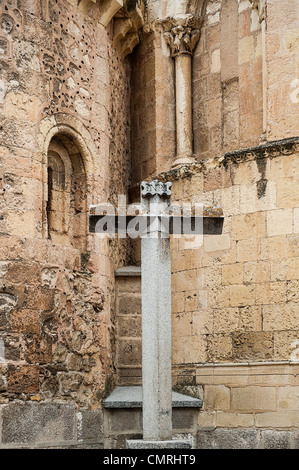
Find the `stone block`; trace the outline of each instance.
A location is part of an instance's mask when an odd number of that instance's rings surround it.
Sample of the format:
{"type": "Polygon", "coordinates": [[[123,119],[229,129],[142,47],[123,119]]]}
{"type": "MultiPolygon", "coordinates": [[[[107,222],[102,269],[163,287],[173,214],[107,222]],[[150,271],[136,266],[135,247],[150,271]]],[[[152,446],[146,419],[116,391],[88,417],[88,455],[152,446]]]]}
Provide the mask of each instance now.
{"type": "Polygon", "coordinates": [[[213,431],[199,431],[197,434],[197,448],[200,449],[254,449],[258,448],[259,440],[259,432],[255,430],[237,429],[217,429],[213,431]]]}
{"type": "Polygon", "coordinates": [[[173,428],[175,432],[177,432],[183,430],[188,430],[188,432],[192,432],[196,430],[198,410],[196,409],[178,408],[174,408],[172,414],[172,418],[173,428]]]}
{"type": "Polygon", "coordinates": [[[299,387],[293,386],[286,386],[284,387],[279,387],[278,394],[278,398],[277,405],[278,409],[293,410],[298,410],[299,392],[299,387]]]}
{"type": "Polygon", "coordinates": [[[231,239],[230,235],[226,234],[221,234],[223,235],[214,235],[204,236],[204,251],[207,252],[212,252],[228,250],[231,248],[231,239]]]}
{"type": "Polygon", "coordinates": [[[245,411],[249,412],[258,411],[272,411],[276,410],[276,388],[274,387],[249,386],[247,387],[233,387],[231,391],[231,404],[232,410],[237,411],[245,411]]]}
{"type": "Polygon", "coordinates": [[[239,318],[238,329],[245,331],[260,331],[262,327],[262,310],[260,306],[246,306],[244,307],[239,307],[239,318]]]}
{"type": "Polygon", "coordinates": [[[83,411],[77,413],[78,440],[86,442],[87,441],[98,441],[103,439],[103,412],[100,410],[87,411],[83,410],[83,411]]]}
{"type": "Polygon", "coordinates": [[[20,394],[25,393],[33,394],[38,393],[39,389],[39,366],[34,365],[26,366],[20,366],[8,365],[8,378],[7,380],[8,384],[7,388],[8,392],[12,393],[16,393],[20,394]]]}
{"type": "Polygon", "coordinates": [[[16,310],[10,314],[10,329],[12,332],[29,333],[37,334],[40,332],[39,311],[30,309],[26,309],[22,310],[16,310]]]}
{"type": "Polygon", "coordinates": [[[117,410],[105,410],[105,435],[114,434],[122,434],[125,432],[133,432],[137,433],[142,432],[142,414],[141,409],[127,409],[129,410],[122,409],[117,410]]]}
{"type": "Polygon", "coordinates": [[[299,282],[298,280],[294,280],[292,281],[288,281],[287,284],[287,301],[290,302],[299,302],[299,282]]]}
{"type": "Polygon", "coordinates": [[[299,237],[296,235],[291,235],[287,236],[287,251],[288,257],[292,257],[291,258],[295,257],[299,257],[299,237]]]}
{"type": "Polygon", "coordinates": [[[34,285],[32,284],[38,285],[39,279],[39,267],[37,263],[27,263],[15,262],[10,264],[7,274],[6,279],[14,284],[19,284],[23,285],[25,284],[34,285]]]}
{"type": "Polygon", "coordinates": [[[287,258],[288,256],[288,248],[286,236],[274,236],[276,237],[264,238],[261,239],[261,247],[260,256],[262,260],[273,260],[287,258]]]}
{"type": "Polygon", "coordinates": [[[235,264],[222,266],[222,284],[225,285],[231,285],[242,284],[243,282],[243,265],[242,263],[239,263],[235,264]]]}
{"type": "Polygon", "coordinates": [[[267,212],[267,233],[269,237],[276,236],[291,234],[293,233],[293,213],[292,209],[285,209],[272,211],[267,212]]]}
{"type": "Polygon", "coordinates": [[[119,293],[140,293],[141,289],[141,275],[134,277],[117,277],[117,288],[119,293]]]}
{"type": "Polygon", "coordinates": [[[298,411],[281,410],[276,412],[268,412],[256,413],[255,420],[255,424],[257,428],[296,428],[298,424],[298,411]]]}
{"type": "Polygon", "coordinates": [[[299,304],[297,303],[289,302],[285,304],[265,305],[262,307],[263,315],[263,321],[264,329],[268,331],[278,330],[278,331],[294,329],[298,329],[299,313],[299,304]]]}
{"type": "Polygon", "coordinates": [[[213,332],[218,333],[229,333],[239,328],[239,308],[235,307],[236,308],[225,308],[215,309],[213,316],[213,332]]]}
{"type": "Polygon", "coordinates": [[[3,407],[2,412],[2,440],[3,444],[31,444],[69,441],[74,440],[76,436],[75,419],[75,408],[71,405],[66,405],[58,403],[12,403],[3,407]]]}
{"type": "Polygon", "coordinates": [[[245,240],[239,240],[237,243],[237,262],[241,263],[243,262],[256,261],[259,257],[259,248],[260,244],[258,239],[247,239],[245,240]]]}
{"type": "Polygon", "coordinates": [[[216,425],[216,411],[201,411],[198,415],[198,424],[199,430],[203,431],[208,430],[206,431],[215,429],[216,425]]]}
{"type": "Polygon", "coordinates": [[[284,360],[288,361],[290,360],[294,360],[298,361],[299,359],[298,349],[299,341],[299,335],[296,329],[293,331],[280,331],[274,332],[274,360],[284,360]]]}
{"type": "Polygon", "coordinates": [[[227,362],[231,360],[232,354],[232,339],[229,335],[225,334],[209,335],[207,339],[207,357],[209,362],[227,362]]]}
{"type": "Polygon", "coordinates": [[[273,357],[273,334],[270,332],[250,332],[246,333],[232,332],[232,355],[234,359],[238,361],[259,360],[271,360],[273,357]]]}
{"type": "Polygon", "coordinates": [[[211,62],[212,60],[211,67],[211,73],[219,73],[221,69],[220,53],[220,49],[216,49],[212,52],[211,57],[211,62]]]}
{"type": "Polygon", "coordinates": [[[123,295],[118,297],[118,314],[121,315],[132,315],[141,314],[141,297],[139,296],[132,296],[128,294],[127,296],[123,296],[123,295]]]}
{"type": "Polygon", "coordinates": [[[283,431],[269,430],[265,430],[261,432],[261,440],[260,447],[263,449],[281,450],[284,449],[291,449],[291,442],[293,434],[292,432],[283,431]]]}
{"type": "Polygon", "coordinates": [[[270,304],[281,303],[286,301],[286,282],[277,282],[275,283],[260,284],[256,286],[256,304],[270,304]]]}
{"type": "Polygon", "coordinates": [[[218,429],[219,427],[226,428],[248,428],[254,426],[254,415],[249,413],[241,413],[227,412],[217,411],[216,424],[218,429]]]}
{"type": "Polygon", "coordinates": [[[206,411],[210,410],[214,411],[219,410],[225,411],[230,409],[230,390],[228,387],[220,385],[215,386],[211,385],[206,385],[204,392],[204,410],[206,411]]]}
{"type": "Polygon", "coordinates": [[[244,262],[244,283],[248,284],[255,283],[266,283],[270,282],[271,278],[271,273],[270,275],[271,267],[269,261],[255,261],[251,262],[244,262]]]}
{"type": "Polygon", "coordinates": [[[231,286],[230,287],[230,306],[235,307],[240,306],[238,307],[251,306],[255,304],[255,286],[253,285],[247,285],[241,284],[243,285],[231,286]]]}
{"type": "Polygon", "coordinates": [[[123,317],[122,317],[118,319],[118,335],[121,337],[141,337],[141,316],[137,318],[123,317]]]}
{"type": "Polygon", "coordinates": [[[256,238],[265,237],[266,235],[266,221],[265,214],[257,212],[258,213],[247,214],[235,216],[232,217],[232,238],[235,240],[240,240],[256,238]]]}
{"type": "Polygon", "coordinates": [[[137,365],[141,364],[142,358],[142,350],[141,339],[120,339],[118,346],[118,361],[119,365],[125,365],[130,366],[137,365]]]}
{"type": "Polygon", "coordinates": [[[277,207],[286,209],[289,208],[293,208],[298,207],[299,203],[298,188],[298,178],[284,178],[278,179],[276,183],[277,189],[277,207]]]}
{"type": "Polygon", "coordinates": [[[253,36],[246,36],[239,40],[239,52],[238,61],[239,65],[241,65],[245,63],[250,61],[253,57],[254,53],[254,40],[253,36]]]}

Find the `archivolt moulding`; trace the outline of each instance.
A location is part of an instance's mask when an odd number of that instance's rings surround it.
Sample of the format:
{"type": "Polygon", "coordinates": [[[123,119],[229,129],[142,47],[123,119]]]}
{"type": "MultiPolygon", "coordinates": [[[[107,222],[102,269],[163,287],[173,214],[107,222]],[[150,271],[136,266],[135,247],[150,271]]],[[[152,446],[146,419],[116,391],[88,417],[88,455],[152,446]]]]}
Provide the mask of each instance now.
{"type": "Polygon", "coordinates": [[[81,155],[84,163],[86,174],[90,176],[95,174],[96,170],[96,158],[97,152],[94,144],[89,132],[79,119],[68,114],[62,113],[57,114],[43,119],[40,124],[39,128],[38,143],[41,151],[43,164],[47,163],[47,154],[51,140],[57,135],[66,136],[74,143],[81,155]]]}

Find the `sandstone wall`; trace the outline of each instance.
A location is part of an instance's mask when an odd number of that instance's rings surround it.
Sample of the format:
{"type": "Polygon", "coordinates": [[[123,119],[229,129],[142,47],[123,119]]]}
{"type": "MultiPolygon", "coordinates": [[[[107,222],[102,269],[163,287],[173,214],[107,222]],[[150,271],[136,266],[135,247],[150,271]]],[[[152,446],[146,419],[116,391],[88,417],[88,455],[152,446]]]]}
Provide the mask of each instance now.
{"type": "MultiPolygon", "coordinates": [[[[199,42],[194,52],[192,68],[193,102],[193,150],[196,161],[222,155],[226,152],[258,145],[261,138],[268,141],[298,136],[298,49],[297,42],[299,22],[298,7],[296,0],[271,0],[267,2],[265,36],[263,36],[259,12],[249,0],[218,0],[206,2],[189,2],[188,12],[199,15],[203,10],[204,18],[199,42]]],[[[164,38],[161,23],[157,22],[158,6],[157,2],[150,2],[149,7],[150,24],[146,26],[141,43],[132,54],[133,63],[139,64],[132,71],[133,94],[132,99],[132,146],[133,182],[155,175],[167,170],[176,157],[174,95],[175,91],[174,62],[164,38]],[[158,128],[163,128],[164,138],[158,136],[158,128]],[[153,127],[153,118],[158,125],[153,127]]],[[[186,13],[186,2],[159,2],[159,20],[180,13],[186,13]]]]}
{"type": "MultiPolygon", "coordinates": [[[[298,226],[298,170],[299,160],[298,138],[231,153],[188,167],[184,167],[159,175],[164,181],[173,181],[173,198],[174,202],[213,204],[223,208],[225,221],[223,235],[205,235],[202,239],[171,238],[172,284],[173,385],[177,390],[203,399],[203,408],[198,412],[197,432],[197,446],[210,448],[232,446],[256,447],[295,446],[297,441],[298,403],[298,374],[299,318],[298,287],[299,275],[298,226]]],[[[141,384],[140,314],[138,278],[119,280],[119,293],[117,299],[117,329],[121,354],[118,358],[119,385],[141,384]]]]}
{"type": "MultiPolygon", "coordinates": [[[[5,0],[0,2],[0,114],[1,207],[0,238],[1,279],[0,288],[0,333],[1,349],[0,372],[0,403],[6,417],[10,402],[18,399],[35,402],[64,401],[85,409],[99,408],[101,399],[113,382],[113,362],[112,351],[114,347],[113,323],[114,270],[127,260],[126,245],[113,241],[103,241],[88,235],[88,206],[93,203],[113,201],[116,194],[126,194],[129,181],[129,75],[128,59],[121,59],[119,51],[113,45],[113,31],[111,25],[106,28],[99,23],[99,3],[61,0],[53,1],[5,0]],[[70,180],[73,212],[61,241],[49,235],[48,148],[54,142],[54,151],[65,157],[70,173],[64,177],[70,180]],[[81,184],[74,176],[76,171],[81,173],[81,184]],[[81,245],[74,243],[75,238],[82,241],[81,245]]],[[[52,224],[52,236],[62,224],[59,216],[67,218],[62,209],[56,213],[59,220],[52,224]]]]}

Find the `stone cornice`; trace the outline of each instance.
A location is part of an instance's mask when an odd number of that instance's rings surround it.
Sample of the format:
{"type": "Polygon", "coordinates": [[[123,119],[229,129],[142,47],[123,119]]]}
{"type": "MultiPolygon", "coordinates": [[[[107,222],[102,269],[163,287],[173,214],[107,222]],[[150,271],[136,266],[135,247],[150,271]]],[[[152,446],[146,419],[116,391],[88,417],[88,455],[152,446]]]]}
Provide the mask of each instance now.
{"type": "Polygon", "coordinates": [[[113,33],[114,45],[116,46],[120,44],[121,52],[123,58],[132,53],[133,50],[140,41],[140,34],[145,23],[145,5],[144,0],[124,0],[124,7],[118,11],[114,19],[114,29],[113,33]]]}
{"type": "MultiPolygon", "coordinates": [[[[299,137],[295,137],[271,142],[259,146],[248,148],[226,153],[222,156],[204,160],[190,164],[183,165],[179,167],[163,173],[156,176],[160,181],[167,182],[171,182],[179,180],[183,178],[189,178],[195,175],[206,171],[213,168],[218,168],[222,166],[227,167],[230,165],[235,165],[246,162],[256,160],[268,158],[275,158],[281,156],[285,156],[292,155],[299,152],[299,137]]],[[[131,188],[130,192],[131,192],[133,198],[135,198],[140,186],[139,185],[131,188]]]]}

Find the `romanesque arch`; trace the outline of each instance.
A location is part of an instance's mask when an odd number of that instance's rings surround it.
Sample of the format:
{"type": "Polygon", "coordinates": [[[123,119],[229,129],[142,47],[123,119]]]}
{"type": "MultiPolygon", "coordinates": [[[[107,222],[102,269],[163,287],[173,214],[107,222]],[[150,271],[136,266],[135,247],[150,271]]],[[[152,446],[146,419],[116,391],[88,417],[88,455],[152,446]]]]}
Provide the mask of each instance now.
{"type": "Polygon", "coordinates": [[[88,220],[87,214],[89,205],[93,203],[91,190],[93,186],[96,173],[95,156],[95,148],[89,133],[79,120],[69,115],[60,114],[51,118],[46,118],[41,122],[39,135],[42,157],[44,191],[43,192],[43,236],[50,239],[56,244],[71,246],[84,252],[87,248],[88,220]]]}

